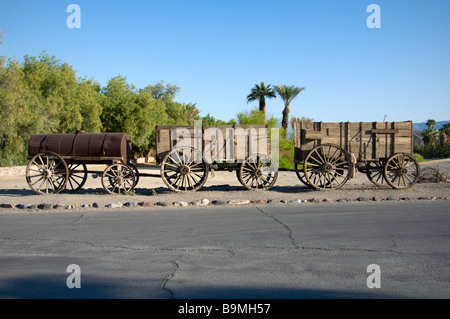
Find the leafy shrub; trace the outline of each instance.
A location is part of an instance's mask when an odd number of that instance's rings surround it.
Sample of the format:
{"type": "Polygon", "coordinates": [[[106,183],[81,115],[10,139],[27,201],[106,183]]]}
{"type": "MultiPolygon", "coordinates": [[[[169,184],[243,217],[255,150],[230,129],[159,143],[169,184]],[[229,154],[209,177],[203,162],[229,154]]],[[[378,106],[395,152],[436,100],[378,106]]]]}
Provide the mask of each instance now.
{"type": "Polygon", "coordinates": [[[427,144],[422,146],[418,146],[418,145],[414,146],[414,153],[417,153],[421,155],[425,158],[443,158],[450,157],[450,146],[449,144],[445,145],[440,145],[442,144],[433,145],[427,144]]]}

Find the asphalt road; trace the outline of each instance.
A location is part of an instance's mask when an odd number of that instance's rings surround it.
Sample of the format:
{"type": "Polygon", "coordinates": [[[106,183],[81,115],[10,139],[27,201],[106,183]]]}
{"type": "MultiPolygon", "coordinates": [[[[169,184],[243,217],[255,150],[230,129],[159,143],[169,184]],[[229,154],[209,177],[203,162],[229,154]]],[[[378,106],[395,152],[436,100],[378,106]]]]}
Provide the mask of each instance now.
{"type": "Polygon", "coordinates": [[[273,298],[450,298],[449,268],[450,252],[450,201],[426,201],[420,202],[308,204],[295,206],[197,207],[167,209],[63,212],[15,213],[0,212],[0,298],[156,298],[160,299],[207,298],[273,298]],[[379,288],[369,288],[367,282],[372,273],[366,268],[374,264],[379,266],[379,288]],[[71,284],[79,283],[81,288],[68,288],[68,278],[71,284]],[[67,266],[77,264],[80,272],[75,272],[67,266]]]}

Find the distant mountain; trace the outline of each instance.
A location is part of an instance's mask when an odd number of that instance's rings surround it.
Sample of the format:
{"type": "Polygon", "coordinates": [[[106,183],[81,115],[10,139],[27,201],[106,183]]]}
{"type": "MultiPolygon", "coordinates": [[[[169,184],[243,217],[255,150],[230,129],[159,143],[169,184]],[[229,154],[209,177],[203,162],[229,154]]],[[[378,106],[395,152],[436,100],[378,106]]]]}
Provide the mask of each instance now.
{"type": "MultiPolygon", "coordinates": [[[[421,123],[413,123],[413,130],[418,131],[422,131],[426,129],[427,129],[426,121],[421,123]]],[[[436,122],[436,124],[435,129],[438,130],[445,124],[450,122],[450,121],[438,121],[440,122],[436,122]]]]}

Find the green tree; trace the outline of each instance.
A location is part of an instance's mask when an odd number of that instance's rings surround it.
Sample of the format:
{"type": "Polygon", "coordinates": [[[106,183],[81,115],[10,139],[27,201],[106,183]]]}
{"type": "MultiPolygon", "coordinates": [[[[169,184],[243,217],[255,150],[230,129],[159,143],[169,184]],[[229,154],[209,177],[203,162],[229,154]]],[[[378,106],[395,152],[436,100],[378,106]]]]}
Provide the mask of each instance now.
{"type": "Polygon", "coordinates": [[[266,98],[276,98],[276,95],[274,90],[272,89],[270,84],[266,86],[264,82],[263,81],[259,84],[255,84],[255,85],[251,90],[250,94],[247,97],[247,103],[257,100],[259,101],[259,110],[263,115],[265,121],[266,115],[266,98]]]}
{"type": "Polygon", "coordinates": [[[424,144],[429,145],[434,145],[437,143],[438,139],[438,133],[434,128],[436,124],[436,121],[432,119],[428,119],[430,120],[427,120],[426,124],[428,128],[422,131],[422,135],[424,144]]]}
{"type": "Polygon", "coordinates": [[[303,87],[289,86],[283,85],[275,85],[274,88],[277,93],[282,99],[284,102],[285,106],[283,110],[282,124],[282,128],[286,130],[288,126],[289,116],[289,112],[290,112],[289,108],[290,104],[295,97],[301,92],[306,89],[303,87]]]}
{"type": "Polygon", "coordinates": [[[32,134],[43,133],[56,124],[52,119],[52,110],[43,102],[39,98],[26,84],[24,72],[18,61],[10,58],[7,62],[0,65],[0,166],[7,166],[26,164],[27,148],[27,144],[32,134]]]}
{"type": "Polygon", "coordinates": [[[442,145],[446,145],[450,143],[450,122],[445,124],[439,129],[440,137],[440,142],[442,145]]]}
{"type": "Polygon", "coordinates": [[[436,121],[432,119],[428,119],[426,123],[427,126],[429,130],[434,130],[435,124],[436,126],[436,121]]]}
{"type": "Polygon", "coordinates": [[[179,94],[180,88],[177,86],[169,83],[165,85],[163,81],[161,81],[156,84],[147,86],[144,90],[150,92],[152,96],[155,100],[159,100],[165,102],[173,101],[173,100],[178,92],[179,94]]]}

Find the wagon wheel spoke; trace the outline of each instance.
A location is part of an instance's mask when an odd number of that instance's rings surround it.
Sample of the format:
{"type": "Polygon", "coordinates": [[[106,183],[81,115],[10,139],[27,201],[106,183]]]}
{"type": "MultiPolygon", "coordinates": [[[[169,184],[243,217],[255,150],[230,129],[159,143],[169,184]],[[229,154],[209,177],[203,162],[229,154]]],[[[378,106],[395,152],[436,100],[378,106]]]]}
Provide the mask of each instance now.
{"type": "Polygon", "coordinates": [[[69,173],[68,182],[66,188],[69,192],[75,192],[81,189],[84,185],[87,179],[88,174],[87,172],[87,168],[85,164],[70,164],[68,168],[69,168],[69,173]]]}

